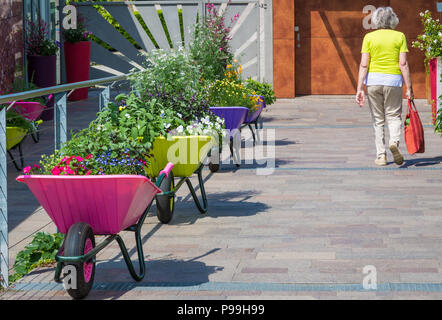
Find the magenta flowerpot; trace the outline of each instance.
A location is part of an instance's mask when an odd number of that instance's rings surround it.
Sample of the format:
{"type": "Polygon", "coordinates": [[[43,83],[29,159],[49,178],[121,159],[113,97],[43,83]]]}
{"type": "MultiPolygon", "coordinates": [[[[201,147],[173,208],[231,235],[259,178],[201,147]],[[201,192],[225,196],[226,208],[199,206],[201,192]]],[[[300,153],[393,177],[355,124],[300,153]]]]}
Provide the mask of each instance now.
{"type": "MultiPolygon", "coordinates": [[[[82,41],[80,42],[73,43],[67,42],[64,43],[64,51],[66,71],[66,77],[67,83],[71,83],[85,81],[89,80],[90,56],[91,41],[82,41]]],[[[73,101],[83,100],[88,98],[88,88],[81,88],[75,90],[68,98],[68,100],[73,101]]]]}
{"type": "Polygon", "coordinates": [[[56,55],[48,56],[32,56],[28,55],[28,79],[33,82],[37,86],[42,88],[54,86],[56,85],[56,55]]]}
{"type": "MultiPolygon", "coordinates": [[[[28,65],[28,79],[33,82],[37,86],[42,88],[56,86],[56,55],[48,56],[35,56],[27,55],[28,65]]],[[[48,121],[53,120],[54,115],[53,106],[54,108],[53,101],[50,101],[46,106],[41,115],[41,119],[48,121]]]]}
{"type": "Polygon", "coordinates": [[[434,58],[429,61],[430,81],[430,89],[432,104],[432,120],[434,125],[437,115],[437,100],[438,102],[437,95],[437,85],[438,81],[437,72],[437,58],[434,58]]]}

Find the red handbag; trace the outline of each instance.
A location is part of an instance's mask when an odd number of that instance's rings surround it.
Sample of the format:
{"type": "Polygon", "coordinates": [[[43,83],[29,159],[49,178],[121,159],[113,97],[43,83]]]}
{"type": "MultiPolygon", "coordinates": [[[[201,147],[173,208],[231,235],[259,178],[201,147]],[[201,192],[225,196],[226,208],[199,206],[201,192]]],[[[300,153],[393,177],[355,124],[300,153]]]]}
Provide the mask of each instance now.
{"type": "Polygon", "coordinates": [[[408,108],[406,118],[404,123],[405,137],[405,141],[407,148],[409,154],[421,153],[425,153],[425,146],[423,126],[413,100],[408,99],[408,108]]]}

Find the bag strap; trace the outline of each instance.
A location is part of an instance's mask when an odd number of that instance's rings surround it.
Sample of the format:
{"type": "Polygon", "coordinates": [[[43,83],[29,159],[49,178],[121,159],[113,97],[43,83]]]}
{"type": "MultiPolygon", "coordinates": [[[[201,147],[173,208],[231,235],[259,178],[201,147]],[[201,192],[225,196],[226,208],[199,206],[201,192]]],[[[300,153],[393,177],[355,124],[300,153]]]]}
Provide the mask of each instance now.
{"type": "Polygon", "coordinates": [[[408,99],[408,109],[413,111],[417,112],[416,106],[415,105],[414,100],[410,99],[408,99]]]}

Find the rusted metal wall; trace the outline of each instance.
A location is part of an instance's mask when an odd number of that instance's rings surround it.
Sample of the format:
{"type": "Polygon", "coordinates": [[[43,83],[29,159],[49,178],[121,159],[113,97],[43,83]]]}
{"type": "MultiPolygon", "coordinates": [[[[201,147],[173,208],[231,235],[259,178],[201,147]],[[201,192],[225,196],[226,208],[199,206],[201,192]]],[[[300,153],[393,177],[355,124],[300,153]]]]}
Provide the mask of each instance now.
{"type": "Polygon", "coordinates": [[[419,13],[427,9],[433,12],[433,16],[441,17],[436,8],[437,0],[416,0],[410,1],[392,0],[275,0],[273,4],[274,30],[274,85],[277,96],[281,98],[292,98],[296,95],[309,94],[354,94],[356,89],[362,39],[367,32],[374,31],[363,26],[370,20],[366,18],[371,12],[363,9],[369,6],[376,7],[383,6],[391,6],[398,15],[400,22],[396,29],[405,33],[409,50],[409,59],[413,85],[416,97],[425,99],[425,77],[424,54],[419,50],[412,47],[412,43],[423,30],[419,13]]]}

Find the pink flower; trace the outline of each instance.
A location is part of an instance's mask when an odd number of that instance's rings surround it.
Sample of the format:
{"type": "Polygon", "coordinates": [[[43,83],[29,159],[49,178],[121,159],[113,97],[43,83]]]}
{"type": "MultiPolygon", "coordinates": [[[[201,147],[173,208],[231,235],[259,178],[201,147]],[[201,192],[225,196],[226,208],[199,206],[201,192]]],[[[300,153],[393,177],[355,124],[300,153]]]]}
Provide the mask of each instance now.
{"type": "Polygon", "coordinates": [[[88,171],[88,173],[87,171],[85,175],[89,175],[91,172],[91,170],[88,171]]]}
{"type": "Polygon", "coordinates": [[[75,159],[79,162],[82,162],[83,160],[83,158],[79,156],[78,155],[75,159]]]}
{"type": "Polygon", "coordinates": [[[85,157],[85,159],[89,159],[93,157],[92,153],[91,155],[90,153],[89,155],[85,157]]]}
{"type": "Polygon", "coordinates": [[[57,166],[55,166],[51,171],[52,175],[59,175],[60,173],[61,172],[59,167],[57,166]]]}
{"type": "Polygon", "coordinates": [[[23,173],[28,174],[30,172],[31,168],[31,166],[26,166],[28,167],[23,168],[23,173]]]}
{"type": "Polygon", "coordinates": [[[36,164],[34,164],[34,166],[36,169],[40,169],[40,166],[36,164]]]}

